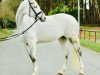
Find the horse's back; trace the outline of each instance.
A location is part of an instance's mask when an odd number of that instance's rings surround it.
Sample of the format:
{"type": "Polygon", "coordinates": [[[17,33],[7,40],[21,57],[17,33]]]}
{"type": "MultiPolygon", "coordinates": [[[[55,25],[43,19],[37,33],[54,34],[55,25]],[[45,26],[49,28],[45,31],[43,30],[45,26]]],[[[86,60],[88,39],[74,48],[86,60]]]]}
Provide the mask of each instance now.
{"type": "Polygon", "coordinates": [[[79,33],[79,25],[75,18],[73,16],[66,14],[65,14],[61,13],[63,14],[58,14],[50,16],[47,16],[47,17],[46,21],[42,23],[38,21],[39,22],[35,25],[34,29],[36,29],[37,35],[38,40],[41,41],[43,40],[44,42],[44,40],[49,41],[53,40],[58,39],[63,36],[66,36],[66,38],[75,37],[77,37],[79,33]]]}
{"type": "Polygon", "coordinates": [[[61,14],[57,14],[52,16],[57,22],[58,23],[62,26],[61,27],[63,26],[64,30],[66,36],[69,37],[73,36],[73,37],[78,35],[79,33],[79,24],[77,20],[72,16],[68,14],[60,13],[61,14]]]}
{"type": "Polygon", "coordinates": [[[64,18],[67,22],[68,21],[71,19],[72,20],[77,20],[71,15],[63,13],[58,13],[60,14],[55,14],[47,17],[52,17],[56,19],[54,20],[62,20],[60,19],[64,20],[64,18]]]}

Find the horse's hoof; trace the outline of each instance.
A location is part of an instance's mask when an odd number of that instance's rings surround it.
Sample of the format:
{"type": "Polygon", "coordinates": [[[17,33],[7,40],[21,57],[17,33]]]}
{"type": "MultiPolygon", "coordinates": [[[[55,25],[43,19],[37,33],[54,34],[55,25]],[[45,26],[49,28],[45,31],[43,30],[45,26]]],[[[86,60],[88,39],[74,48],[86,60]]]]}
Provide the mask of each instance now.
{"type": "Polygon", "coordinates": [[[39,75],[37,74],[39,73],[35,72],[31,75],[39,75]]]}
{"type": "Polygon", "coordinates": [[[57,75],[64,75],[62,73],[58,73],[57,75]]]}
{"type": "Polygon", "coordinates": [[[79,73],[79,75],[85,75],[83,73],[79,73]]]}

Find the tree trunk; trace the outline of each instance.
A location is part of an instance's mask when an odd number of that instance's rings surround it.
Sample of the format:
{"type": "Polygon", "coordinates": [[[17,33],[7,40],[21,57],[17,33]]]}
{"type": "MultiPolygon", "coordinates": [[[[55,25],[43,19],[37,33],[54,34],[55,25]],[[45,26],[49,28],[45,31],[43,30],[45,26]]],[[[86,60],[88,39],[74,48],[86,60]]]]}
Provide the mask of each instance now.
{"type": "Polygon", "coordinates": [[[1,0],[0,0],[1,3],[3,1],[1,0]]]}
{"type": "Polygon", "coordinates": [[[99,5],[97,0],[95,0],[95,6],[97,13],[97,21],[99,21],[100,19],[100,14],[99,5]]]}

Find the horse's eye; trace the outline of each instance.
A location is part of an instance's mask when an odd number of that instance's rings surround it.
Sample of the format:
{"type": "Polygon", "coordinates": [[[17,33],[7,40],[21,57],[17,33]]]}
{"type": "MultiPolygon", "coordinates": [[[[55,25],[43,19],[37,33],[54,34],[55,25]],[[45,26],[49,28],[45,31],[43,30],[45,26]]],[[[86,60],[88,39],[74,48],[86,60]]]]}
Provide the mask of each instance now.
{"type": "Polygon", "coordinates": [[[34,6],[34,8],[37,8],[37,6],[34,6]]]}

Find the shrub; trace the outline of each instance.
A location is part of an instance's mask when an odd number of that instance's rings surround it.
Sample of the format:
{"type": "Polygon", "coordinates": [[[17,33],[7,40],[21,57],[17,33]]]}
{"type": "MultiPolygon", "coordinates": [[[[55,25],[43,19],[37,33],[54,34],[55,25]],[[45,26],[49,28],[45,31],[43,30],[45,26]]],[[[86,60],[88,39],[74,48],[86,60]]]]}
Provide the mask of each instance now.
{"type": "Polygon", "coordinates": [[[14,19],[15,16],[13,11],[12,11],[8,8],[9,6],[4,3],[1,3],[0,6],[0,17],[4,18],[3,19],[7,18],[11,20],[15,20],[14,19]]]}
{"type": "Polygon", "coordinates": [[[6,19],[3,20],[3,23],[5,27],[3,28],[11,28],[12,29],[16,27],[16,23],[13,21],[6,18],[6,19]]]}
{"type": "Polygon", "coordinates": [[[59,4],[59,6],[58,6],[54,9],[49,12],[48,15],[51,15],[60,13],[64,13],[69,14],[73,16],[77,19],[78,19],[78,8],[76,7],[72,8],[68,7],[63,4],[59,4]]]}
{"type": "Polygon", "coordinates": [[[10,29],[16,28],[16,23],[13,21],[9,21],[7,25],[7,28],[12,28],[10,29]]]}
{"type": "Polygon", "coordinates": [[[13,21],[6,18],[7,19],[4,19],[0,20],[0,28],[4,29],[7,28],[11,29],[16,28],[16,23],[13,21]]]}

